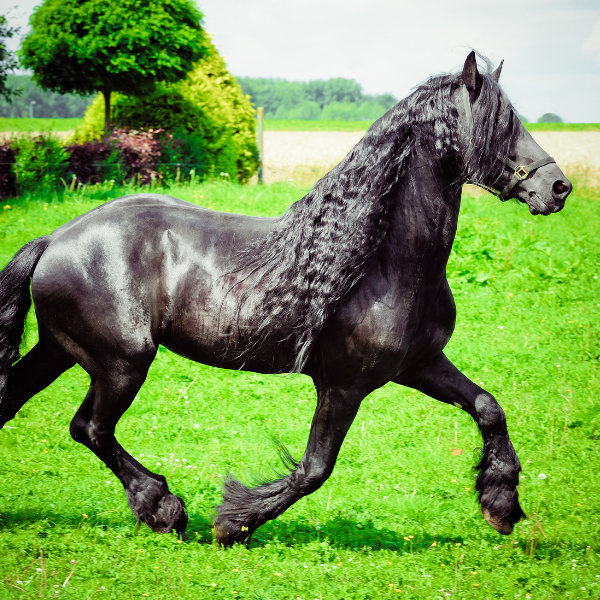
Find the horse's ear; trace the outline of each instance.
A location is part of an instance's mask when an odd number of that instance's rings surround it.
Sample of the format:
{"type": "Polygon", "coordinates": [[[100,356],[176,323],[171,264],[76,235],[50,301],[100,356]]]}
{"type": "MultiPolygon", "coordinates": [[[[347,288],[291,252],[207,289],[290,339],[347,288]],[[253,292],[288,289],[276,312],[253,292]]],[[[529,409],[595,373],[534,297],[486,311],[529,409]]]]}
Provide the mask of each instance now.
{"type": "Polygon", "coordinates": [[[498,82],[500,77],[503,65],[504,60],[502,60],[499,65],[497,69],[493,71],[491,75],[492,79],[496,82],[498,82]]]}
{"type": "Polygon", "coordinates": [[[467,88],[469,92],[474,93],[476,88],[478,71],[477,70],[477,65],[475,52],[471,51],[467,57],[463,68],[462,77],[463,82],[467,88]]]}

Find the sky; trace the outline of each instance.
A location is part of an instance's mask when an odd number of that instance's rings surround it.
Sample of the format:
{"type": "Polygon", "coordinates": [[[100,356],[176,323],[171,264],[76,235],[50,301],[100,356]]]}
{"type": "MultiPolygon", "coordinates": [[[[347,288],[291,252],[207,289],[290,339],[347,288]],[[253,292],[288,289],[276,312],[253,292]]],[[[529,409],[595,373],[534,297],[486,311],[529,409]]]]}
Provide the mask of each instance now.
{"type": "MultiPolygon", "coordinates": [[[[494,61],[505,60],[500,82],[520,114],[535,122],[545,112],[557,113],[567,122],[600,122],[600,0],[395,0],[206,0],[198,0],[206,28],[234,76],[274,77],[303,81],[343,77],[356,79],[369,94],[391,92],[398,98],[406,97],[413,87],[431,75],[460,68],[470,49],[474,48],[494,61]]],[[[40,0],[25,0],[9,11],[10,25],[20,25],[25,34],[29,15],[40,0]]]]}

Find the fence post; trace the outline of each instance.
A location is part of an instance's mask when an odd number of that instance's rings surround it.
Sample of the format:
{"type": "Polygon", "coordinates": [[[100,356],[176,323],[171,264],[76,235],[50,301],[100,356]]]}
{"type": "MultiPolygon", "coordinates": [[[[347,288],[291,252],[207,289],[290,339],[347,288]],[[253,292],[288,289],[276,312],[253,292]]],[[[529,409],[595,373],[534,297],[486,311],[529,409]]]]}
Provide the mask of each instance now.
{"type": "Polygon", "coordinates": [[[264,154],[263,133],[264,111],[264,107],[258,107],[257,110],[258,125],[257,132],[258,160],[258,183],[263,184],[264,182],[263,166],[264,154]]]}

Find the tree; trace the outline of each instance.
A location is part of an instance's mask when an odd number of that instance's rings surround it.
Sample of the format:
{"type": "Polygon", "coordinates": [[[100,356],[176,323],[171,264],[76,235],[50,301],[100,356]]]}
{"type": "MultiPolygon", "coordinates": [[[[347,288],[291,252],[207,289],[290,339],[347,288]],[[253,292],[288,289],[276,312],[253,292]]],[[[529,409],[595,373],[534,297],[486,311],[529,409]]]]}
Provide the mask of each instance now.
{"type": "Polygon", "coordinates": [[[0,96],[4,98],[9,104],[12,100],[13,96],[18,96],[21,91],[8,86],[6,81],[8,75],[8,71],[12,70],[17,67],[17,62],[12,52],[8,50],[4,42],[5,38],[11,38],[14,34],[18,32],[18,29],[8,27],[5,16],[0,16],[0,96]]]}
{"type": "Polygon", "coordinates": [[[562,123],[563,119],[559,116],[557,114],[551,113],[546,113],[538,119],[538,123],[562,123]]]}
{"type": "Polygon", "coordinates": [[[333,78],[325,81],[319,80],[310,81],[305,85],[307,99],[318,103],[322,109],[326,105],[334,102],[345,103],[357,103],[361,101],[362,97],[362,92],[361,85],[353,79],[333,78]]]}
{"type": "Polygon", "coordinates": [[[34,12],[30,20],[32,31],[24,40],[19,55],[22,65],[33,70],[36,83],[44,89],[60,93],[88,94],[101,90],[105,101],[105,131],[109,132],[111,123],[110,100],[113,91],[136,96],[152,93],[158,82],[175,82],[183,79],[205,52],[205,47],[201,23],[202,15],[191,0],[121,0],[117,2],[102,0],[45,0],[34,12]]]}
{"type": "MultiPolygon", "coordinates": [[[[137,129],[159,129],[174,135],[173,141],[176,148],[171,148],[172,157],[168,162],[174,167],[176,163],[188,163],[188,168],[196,161],[199,154],[204,154],[202,169],[194,165],[195,172],[200,178],[214,176],[224,172],[241,182],[247,181],[256,171],[258,160],[255,132],[256,116],[249,97],[245,95],[235,79],[228,71],[225,61],[212,42],[208,34],[204,34],[207,52],[183,80],[174,84],[159,83],[152,94],[135,97],[114,93],[111,102],[116,127],[137,129]]],[[[87,110],[82,125],[76,132],[77,137],[84,140],[96,138],[102,129],[102,107],[104,100],[100,92],[87,110]]],[[[185,174],[186,167],[182,165],[181,175],[185,174]]]]}

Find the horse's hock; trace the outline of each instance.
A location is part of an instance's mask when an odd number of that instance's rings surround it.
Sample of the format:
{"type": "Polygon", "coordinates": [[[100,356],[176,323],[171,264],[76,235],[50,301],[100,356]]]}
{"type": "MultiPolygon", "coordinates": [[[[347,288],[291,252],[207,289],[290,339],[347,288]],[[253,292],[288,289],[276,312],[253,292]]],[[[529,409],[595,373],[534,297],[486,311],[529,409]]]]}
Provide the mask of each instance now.
{"type": "MultiPolygon", "coordinates": [[[[266,131],[264,135],[265,157],[265,179],[267,183],[292,180],[302,184],[312,184],[340,161],[363,136],[365,132],[304,132],[266,131]]],[[[600,183],[600,132],[531,132],[537,143],[549,153],[568,177],[576,179],[574,183],[583,182],[596,185],[600,183]]],[[[477,193],[486,193],[478,189],[477,193]]]]}

